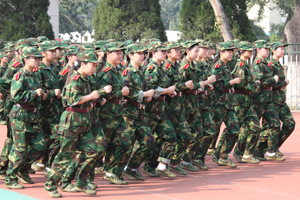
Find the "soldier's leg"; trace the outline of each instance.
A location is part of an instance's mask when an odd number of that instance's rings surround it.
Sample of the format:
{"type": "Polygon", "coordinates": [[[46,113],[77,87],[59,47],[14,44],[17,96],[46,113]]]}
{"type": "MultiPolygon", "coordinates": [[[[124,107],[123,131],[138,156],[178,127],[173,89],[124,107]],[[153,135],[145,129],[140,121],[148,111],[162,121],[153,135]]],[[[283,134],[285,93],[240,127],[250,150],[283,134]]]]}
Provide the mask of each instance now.
{"type": "Polygon", "coordinates": [[[9,154],[13,144],[13,139],[11,131],[11,126],[9,120],[9,118],[6,118],[7,134],[6,139],[5,139],[3,148],[1,152],[0,159],[0,177],[3,176],[3,177],[5,176],[9,161],[9,154]]]}

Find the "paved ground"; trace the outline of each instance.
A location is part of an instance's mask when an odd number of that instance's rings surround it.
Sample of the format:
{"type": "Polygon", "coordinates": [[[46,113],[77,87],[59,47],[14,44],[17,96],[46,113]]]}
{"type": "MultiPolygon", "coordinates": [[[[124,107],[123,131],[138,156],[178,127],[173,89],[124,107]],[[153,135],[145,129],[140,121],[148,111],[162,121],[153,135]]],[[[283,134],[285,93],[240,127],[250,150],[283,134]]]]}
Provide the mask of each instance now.
{"type": "MultiPolygon", "coordinates": [[[[212,162],[210,156],[207,157],[207,165],[211,168],[207,171],[202,171],[195,173],[189,173],[188,176],[180,176],[174,180],[169,180],[166,178],[151,178],[145,175],[146,179],[144,182],[138,181],[129,181],[129,185],[121,186],[111,185],[100,176],[96,178],[95,183],[99,186],[97,196],[90,196],[83,193],[68,193],[62,192],[64,199],[70,199],[75,200],[84,198],[85,199],[100,198],[103,200],[107,199],[112,200],[116,199],[129,200],[140,199],[144,200],[153,199],[157,200],[166,199],[193,199],[226,200],[228,199],[251,200],[255,199],[260,200],[279,200],[300,199],[300,192],[299,188],[300,182],[300,125],[300,112],[293,112],[297,125],[296,130],[281,149],[287,159],[285,162],[263,162],[259,165],[249,164],[238,164],[238,168],[234,169],[219,166],[212,162]]],[[[4,181],[0,181],[0,199],[20,199],[24,200],[41,199],[51,199],[42,186],[46,180],[41,172],[36,174],[31,176],[35,183],[31,185],[25,185],[27,189],[17,190],[6,190],[4,181]]],[[[5,126],[0,126],[0,133],[2,136],[0,139],[0,148],[2,149],[6,131],[5,126]]],[[[232,160],[237,163],[235,159],[231,156],[232,160]]]]}

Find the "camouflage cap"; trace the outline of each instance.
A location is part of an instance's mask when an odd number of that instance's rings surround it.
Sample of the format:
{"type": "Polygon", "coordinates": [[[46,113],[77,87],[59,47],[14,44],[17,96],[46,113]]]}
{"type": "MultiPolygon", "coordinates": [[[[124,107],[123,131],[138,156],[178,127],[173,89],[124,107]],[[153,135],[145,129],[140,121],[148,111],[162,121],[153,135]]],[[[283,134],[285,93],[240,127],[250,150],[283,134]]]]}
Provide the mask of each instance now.
{"type": "Polygon", "coordinates": [[[253,48],[270,48],[270,47],[269,43],[265,40],[258,40],[253,43],[253,48]]]}
{"type": "Polygon", "coordinates": [[[6,52],[0,52],[0,59],[1,59],[8,56],[6,52]]]}
{"type": "Polygon", "coordinates": [[[40,36],[37,38],[37,42],[40,43],[47,41],[49,41],[49,39],[45,36],[40,36]]]}
{"type": "Polygon", "coordinates": [[[80,52],[78,56],[78,61],[86,62],[99,63],[101,62],[97,60],[96,55],[96,54],[90,51],[83,51],[85,52],[80,52]]]}
{"type": "Polygon", "coordinates": [[[102,49],[103,47],[106,43],[104,40],[99,40],[101,41],[96,41],[93,45],[95,49],[98,48],[102,49]]]}
{"type": "Polygon", "coordinates": [[[19,50],[20,48],[29,47],[27,46],[32,46],[32,44],[29,40],[25,39],[22,39],[18,40],[15,44],[15,50],[19,50]]]}
{"type": "Polygon", "coordinates": [[[217,49],[221,51],[226,50],[236,49],[236,46],[234,45],[230,42],[222,42],[217,45],[217,49]]]}
{"type": "Polygon", "coordinates": [[[49,51],[53,50],[57,48],[56,43],[53,41],[45,41],[39,44],[39,50],[42,52],[49,51]]]}
{"type": "Polygon", "coordinates": [[[112,42],[116,42],[116,40],[114,39],[108,39],[104,42],[108,43],[112,42]]]}
{"type": "Polygon", "coordinates": [[[180,48],[181,47],[180,43],[178,43],[171,41],[167,41],[169,42],[165,42],[164,45],[165,47],[169,49],[176,48],[180,48]]]}
{"type": "Polygon", "coordinates": [[[54,40],[53,41],[53,42],[56,46],[57,50],[58,48],[63,49],[65,48],[61,43],[60,41],[54,40]]]}
{"type": "Polygon", "coordinates": [[[70,46],[72,44],[70,40],[62,40],[61,43],[62,46],[65,47],[70,46]]]}
{"type": "Polygon", "coordinates": [[[75,45],[70,45],[72,46],[67,47],[65,51],[65,57],[67,55],[78,54],[79,52],[79,47],[75,45]]]}
{"type": "Polygon", "coordinates": [[[4,47],[5,49],[6,47],[6,51],[13,51],[14,49],[15,43],[13,42],[7,42],[4,47]]]}
{"type": "Polygon", "coordinates": [[[158,41],[156,41],[149,43],[147,46],[148,52],[153,52],[163,50],[170,50],[165,46],[164,46],[162,42],[158,41]]]}
{"type": "Polygon", "coordinates": [[[186,41],[183,45],[184,48],[186,49],[198,44],[197,42],[193,41],[186,41]]]}
{"type": "Polygon", "coordinates": [[[43,57],[38,50],[37,47],[31,46],[33,47],[26,47],[22,49],[22,59],[29,57],[43,57]]]}
{"type": "Polygon", "coordinates": [[[79,48],[79,52],[90,51],[97,51],[93,48],[95,47],[91,44],[84,44],[86,45],[81,45],[79,48]]]}
{"type": "Polygon", "coordinates": [[[253,47],[251,43],[246,41],[242,41],[237,44],[237,48],[240,50],[244,50],[253,51],[253,47]]]}
{"type": "Polygon", "coordinates": [[[135,43],[131,40],[127,40],[124,42],[125,46],[126,47],[132,44],[133,44],[135,43]]]}
{"type": "Polygon", "coordinates": [[[128,46],[127,47],[127,48],[125,52],[126,56],[128,54],[132,54],[138,52],[142,52],[146,51],[146,47],[145,49],[142,45],[138,44],[132,44],[128,46]]]}
{"type": "Polygon", "coordinates": [[[27,39],[31,42],[33,46],[37,46],[38,45],[37,40],[38,39],[31,37],[33,38],[29,38],[27,39]]]}
{"type": "Polygon", "coordinates": [[[102,49],[103,49],[104,52],[110,52],[120,50],[124,50],[127,48],[121,47],[118,45],[118,42],[111,42],[106,44],[105,44],[102,49]]]}
{"type": "Polygon", "coordinates": [[[239,39],[236,39],[228,41],[233,45],[237,46],[237,44],[241,41],[239,39]]]}
{"type": "Polygon", "coordinates": [[[156,41],[161,42],[159,39],[153,38],[151,39],[143,39],[141,40],[141,44],[146,47],[147,46],[151,43],[156,41]]]}
{"type": "Polygon", "coordinates": [[[273,42],[270,46],[270,50],[272,51],[278,49],[276,48],[283,46],[281,47],[285,47],[289,45],[287,44],[283,44],[278,41],[277,42],[273,42]]]}
{"type": "Polygon", "coordinates": [[[199,44],[197,45],[201,48],[206,48],[204,47],[208,48],[209,47],[209,43],[207,41],[200,39],[195,40],[195,42],[199,44]]]}

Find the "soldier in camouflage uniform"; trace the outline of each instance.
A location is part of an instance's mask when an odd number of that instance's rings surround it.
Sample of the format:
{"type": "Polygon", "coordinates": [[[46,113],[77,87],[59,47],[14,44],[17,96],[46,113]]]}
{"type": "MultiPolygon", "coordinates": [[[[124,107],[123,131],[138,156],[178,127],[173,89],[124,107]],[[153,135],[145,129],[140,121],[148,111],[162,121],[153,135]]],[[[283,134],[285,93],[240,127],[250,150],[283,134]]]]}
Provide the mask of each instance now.
{"type": "Polygon", "coordinates": [[[121,61],[123,55],[122,50],[125,48],[120,48],[116,42],[111,42],[103,46],[103,50],[106,52],[107,60],[106,65],[103,69],[97,76],[100,84],[100,88],[106,85],[112,85],[112,92],[103,96],[107,101],[104,105],[100,107],[100,122],[102,126],[105,136],[106,142],[108,147],[107,152],[105,159],[105,168],[106,172],[104,178],[104,179],[109,181],[110,183],[122,185],[127,183],[127,181],[122,180],[122,172],[124,167],[121,163],[121,161],[126,154],[131,145],[131,139],[132,139],[126,129],[126,124],[122,115],[123,113],[123,107],[122,102],[123,96],[127,96],[129,94],[129,90],[127,86],[123,87],[123,81],[121,68],[119,65],[121,61]]]}
{"type": "MultiPolygon", "coordinates": [[[[5,52],[1,52],[0,55],[0,62],[1,60],[0,67],[0,77],[2,77],[8,68],[8,60],[9,62],[8,54],[5,52]]],[[[4,111],[5,101],[7,97],[8,96],[4,93],[3,95],[1,92],[0,97],[0,121],[1,119],[0,123],[1,125],[5,125],[6,124],[6,120],[4,116],[4,111]]]]}
{"type": "Polygon", "coordinates": [[[217,81],[213,84],[215,92],[216,99],[212,108],[212,114],[216,132],[214,136],[218,136],[220,129],[221,124],[224,122],[226,126],[226,130],[224,130],[222,134],[216,150],[213,156],[213,161],[222,166],[237,167],[228,157],[228,153],[229,154],[233,148],[238,138],[239,128],[238,120],[235,112],[233,103],[234,99],[232,85],[240,83],[241,79],[237,77],[237,78],[232,79],[229,68],[226,63],[231,60],[233,55],[233,50],[237,47],[232,46],[230,42],[224,42],[218,44],[218,50],[220,50],[220,56],[219,60],[215,63],[211,74],[216,75],[217,81]]]}
{"type": "Polygon", "coordinates": [[[259,91],[260,85],[260,81],[254,81],[251,71],[251,66],[246,62],[251,58],[252,54],[252,44],[248,42],[242,41],[237,46],[240,52],[241,56],[237,61],[235,68],[232,72],[233,76],[241,78],[241,83],[234,85],[236,102],[237,102],[237,106],[235,106],[235,110],[239,123],[240,131],[238,139],[237,144],[234,151],[234,157],[240,162],[247,162],[256,164],[261,162],[253,156],[255,148],[261,129],[259,120],[256,112],[254,107],[253,100],[251,94],[259,91]]]}
{"type": "Polygon", "coordinates": [[[36,40],[38,44],[43,43],[41,42],[49,41],[49,39],[45,36],[41,36],[37,37],[37,40],[36,40]]]}
{"type": "MultiPolygon", "coordinates": [[[[280,156],[284,155],[278,150],[284,142],[292,133],[295,128],[295,122],[288,106],[286,103],[286,99],[285,88],[289,84],[289,80],[287,80],[285,76],[284,69],[278,60],[284,56],[284,47],[288,45],[279,42],[275,42],[271,44],[272,57],[270,61],[268,61],[268,65],[273,73],[273,75],[277,75],[279,77],[279,81],[273,85],[272,90],[272,101],[274,105],[279,116],[280,121],[282,122],[282,126],[280,132],[278,136],[278,142],[276,148],[276,154],[280,156]]],[[[268,135],[268,128],[267,120],[263,119],[263,131],[261,134],[264,139],[265,147],[267,147],[268,135]]],[[[262,144],[261,142],[261,146],[263,146],[262,144]]]]}
{"type": "Polygon", "coordinates": [[[97,60],[94,53],[90,52],[81,52],[78,57],[80,62],[79,69],[73,73],[67,81],[62,94],[62,98],[63,104],[66,109],[63,113],[60,120],[60,131],[62,132],[61,147],[58,154],[56,155],[52,165],[48,180],[45,184],[45,188],[51,197],[61,197],[56,188],[60,179],[74,156],[76,150],[83,152],[84,158],[80,170],[78,171],[77,180],[75,184],[75,190],[84,192],[88,194],[95,195],[97,192],[88,185],[87,180],[88,176],[91,172],[95,163],[97,151],[97,145],[91,129],[91,123],[90,119],[91,117],[92,101],[98,99],[106,91],[102,90],[97,90],[91,91],[88,79],[88,76],[90,76],[95,72],[97,60]]]}
{"type": "Polygon", "coordinates": [[[279,77],[276,75],[274,76],[271,66],[268,66],[267,60],[266,60],[269,55],[269,51],[270,45],[264,40],[259,40],[253,43],[257,56],[252,64],[253,65],[252,72],[256,80],[260,80],[261,84],[261,91],[254,95],[254,99],[255,109],[259,119],[264,118],[265,123],[263,128],[268,127],[268,133],[265,137],[264,132],[260,132],[260,136],[256,146],[255,153],[256,158],[260,160],[274,160],[283,161],[286,159],[280,156],[275,153],[277,149],[278,137],[280,130],[280,120],[278,114],[274,105],[272,102],[272,86],[279,81],[279,77]],[[264,156],[266,148],[268,150],[266,158],[264,156]],[[264,141],[267,139],[267,142],[264,141]]]}
{"type": "Polygon", "coordinates": [[[155,90],[151,89],[148,89],[146,81],[144,77],[141,65],[144,60],[144,52],[147,50],[138,44],[132,44],[127,47],[126,52],[125,52],[128,58],[129,63],[123,73],[124,86],[127,86],[130,90],[129,96],[126,96],[127,102],[124,106],[124,114],[123,114],[126,124],[128,133],[132,139],[131,140],[131,147],[122,161],[122,165],[128,165],[124,168],[123,175],[130,179],[141,180],[145,179],[138,170],[139,167],[142,163],[150,154],[153,149],[154,143],[154,137],[148,122],[145,118],[145,109],[143,104],[146,104],[147,101],[151,100],[154,94],[155,90]],[[133,146],[136,141],[139,143],[139,147],[133,152],[133,146]]]}
{"type": "Polygon", "coordinates": [[[63,58],[63,54],[64,48],[61,43],[62,42],[57,41],[53,41],[55,44],[57,48],[56,49],[56,58],[53,62],[53,66],[54,66],[52,70],[56,73],[57,76],[61,70],[62,70],[63,66],[62,62],[59,61],[63,58]]]}
{"type": "MultiPolygon", "coordinates": [[[[17,175],[21,169],[23,165],[28,163],[31,164],[41,156],[46,149],[46,142],[44,138],[39,119],[40,117],[40,110],[39,110],[42,100],[45,99],[46,95],[41,88],[42,85],[39,79],[34,74],[38,67],[42,56],[40,55],[35,47],[28,47],[23,50],[23,57],[26,65],[14,76],[11,85],[11,97],[16,103],[13,107],[9,115],[14,143],[9,155],[9,165],[7,170],[7,174],[5,182],[7,188],[14,189],[20,189],[25,187],[18,183],[18,179],[17,175]],[[29,151],[28,150],[29,144],[31,147],[29,151]]],[[[28,183],[33,183],[29,176],[27,171],[23,171],[22,173],[28,183]]]]}

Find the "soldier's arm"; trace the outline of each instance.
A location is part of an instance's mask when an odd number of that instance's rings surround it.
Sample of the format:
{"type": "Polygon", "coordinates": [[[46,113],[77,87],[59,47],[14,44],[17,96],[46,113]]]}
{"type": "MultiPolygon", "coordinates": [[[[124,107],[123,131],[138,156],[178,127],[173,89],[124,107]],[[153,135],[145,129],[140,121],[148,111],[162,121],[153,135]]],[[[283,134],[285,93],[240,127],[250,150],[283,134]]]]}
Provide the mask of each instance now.
{"type": "Polygon", "coordinates": [[[274,74],[277,75],[278,75],[279,79],[279,81],[278,82],[274,84],[274,89],[279,89],[285,87],[287,84],[286,80],[285,82],[285,77],[284,72],[282,68],[280,69],[278,69],[275,65],[274,68],[275,66],[274,74]]]}
{"type": "Polygon", "coordinates": [[[130,91],[129,94],[129,95],[125,96],[133,101],[138,101],[139,97],[140,97],[141,100],[143,97],[143,91],[137,91],[134,87],[133,85],[134,81],[132,77],[131,72],[127,70],[126,69],[123,73],[123,85],[128,87],[130,91]]]}
{"type": "Polygon", "coordinates": [[[256,80],[260,80],[262,88],[263,86],[268,87],[275,83],[275,78],[273,77],[268,78],[264,78],[263,70],[261,64],[255,64],[253,67],[253,74],[256,79],[256,80]]]}
{"type": "Polygon", "coordinates": [[[107,85],[112,85],[112,92],[110,93],[102,93],[101,95],[107,100],[111,100],[122,99],[122,91],[114,85],[113,76],[113,72],[103,72],[103,70],[100,74],[99,80],[100,84],[100,88],[104,88],[107,85]]]}
{"type": "Polygon", "coordinates": [[[221,92],[225,89],[230,89],[231,87],[230,82],[228,81],[223,80],[223,73],[219,66],[218,68],[214,68],[212,71],[212,75],[216,75],[216,81],[217,82],[213,83],[213,86],[215,91],[221,92]]]}

